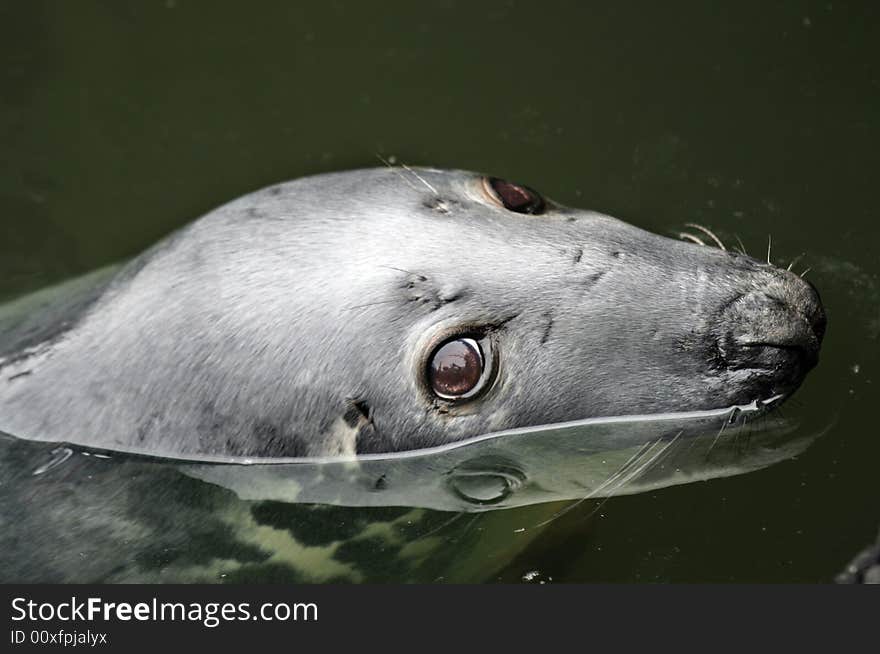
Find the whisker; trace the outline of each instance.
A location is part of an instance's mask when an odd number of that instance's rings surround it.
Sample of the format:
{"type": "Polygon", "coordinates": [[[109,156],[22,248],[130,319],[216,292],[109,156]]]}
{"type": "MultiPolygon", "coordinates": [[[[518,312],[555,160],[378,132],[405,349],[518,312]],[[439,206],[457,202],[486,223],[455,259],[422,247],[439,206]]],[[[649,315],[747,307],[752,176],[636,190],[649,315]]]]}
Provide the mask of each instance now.
{"type": "Polygon", "coordinates": [[[748,256],[748,254],[742,242],[742,241],[738,235],[734,235],[739,245],[740,251],[741,251],[743,255],[748,256]]]}
{"type": "Polygon", "coordinates": [[[679,238],[685,240],[689,240],[699,245],[706,246],[706,243],[697,237],[693,235],[683,232],[678,233],[679,238]]]}
{"type": "Polygon", "coordinates": [[[772,237],[769,233],[768,235],[768,239],[767,258],[767,264],[771,264],[771,251],[772,237]]]}
{"type": "Polygon", "coordinates": [[[620,469],[583,498],[559,511],[548,519],[534,526],[536,527],[543,526],[566,514],[590,498],[603,490],[623,475],[626,475],[614,488],[585,518],[588,518],[595,514],[616,492],[634,478],[658,461],[663,454],[668,450],[682,434],[683,430],[664,445],[644,464],[638,465],[656,445],[663,441],[661,437],[651,443],[643,445],[620,469]],[[633,472],[628,472],[634,468],[633,472]]]}
{"type": "Polygon", "coordinates": [[[418,535],[415,540],[422,539],[426,538],[443,529],[449,525],[456,521],[466,514],[466,512],[459,512],[450,519],[444,522],[438,526],[432,529],[425,533],[418,535]]]}
{"type": "Polygon", "coordinates": [[[410,275],[417,275],[411,271],[397,267],[392,266],[388,265],[378,264],[378,267],[384,268],[397,271],[397,272],[401,272],[410,275]]]}
{"type": "Polygon", "coordinates": [[[585,520],[590,518],[604,506],[614,495],[617,491],[638,475],[646,470],[652,465],[659,461],[663,454],[665,454],[683,432],[682,430],[668,442],[647,462],[625,478],[600,502],[594,508],[591,512],[584,517],[585,520]]]}
{"type": "Polygon", "coordinates": [[[791,271],[792,267],[805,256],[806,253],[801,253],[801,254],[794,258],[787,267],[787,271],[791,271]]]}
{"type": "Polygon", "coordinates": [[[622,474],[636,461],[643,456],[659,442],[659,438],[657,441],[643,444],[636,453],[631,456],[619,469],[598,486],[587,493],[584,497],[560,510],[549,518],[539,523],[535,524],[532,528],[538,528],[546,525],[554,521],[558,518],[568,513],[575,508],[595,495],[618,478],[622,474]]]}
{"type": "Polygon", "coordinates": [[[800,275],[801,278],[803,278],[806,274],[812,270],[812,268],[810,267],[803,271],[800,275]]]}
{"type": "Polygon", "coordinates": [[[346,307],[346,310],[350,310],[358,308],[363,308],[378,305],[390,303],[394,303],[398,301],[397,299],[390,299],[386,300],[378,301],[357,305],[346,307]]]}
{"type": "MultiPolygon", "coordinates": [[[[673,445],[683,432],[683,430],[681,430],[671,439],[665,443],[651,459],[650,459],[633,472],[629,474],[621,483],[617,485],[612,494],[621,488],[627,483],[659,460],[662,455],[673,445]]],[[[659,443],[662,439],[658,439],[655,443],[659,443]]],[[[611,495],[610,496],[605,499],[610,499],[611,495]]]]}
{"type": "Polygon", "coordinates": [[[407,171],[413,175],[429,189],[434,195],[439,197],[439,194],[437,190],[422,177],[407,165],[401,162],[401,166],[407,171]]]}
{"type": "Polygon", "coordinates": [[[736,409],[734,407],[728,415],[724,420],[721,427],[711,445],[709,449],[706,453],[706,458],[707,460],[727,426],[736,409]]]}
{"type": "Polygon", "coordinates": [[[726,251],[727,249],[721,240],[712,232],[707,228],[698,224],[694,223],[685,223],[686,226],[696,229],[700,231],[708,236],[718,245],[721,250],[726,251]]]}
{"type": "Polygon", "coordinates": [[[418,190],[418,188],[411,183],[401,172],[378,153],[375,153],[375,156],[388,168],[396,173],[408,186],[414,190],[418,190]]]}
{"type": "Polygon", "coordinates": [[[482,513],[477,513],[467,524],[462,531],[458,535],[458,539],[462,538],[466,534],[467,534],[473,526],[483,515],[482,513]]]}
{"type": "Polygon", "coordinates": [[[742,427],[735,432],[733,440],[731,444],[731,450],[736,454],[742,454],[747,448],[751,438],[752,434],[757,433],[759,425],[765,420],[765,416],[760,416],[743,423],[742,427]],[[740,440],[740,435],[742,438],[743,443],[740,440]]]}

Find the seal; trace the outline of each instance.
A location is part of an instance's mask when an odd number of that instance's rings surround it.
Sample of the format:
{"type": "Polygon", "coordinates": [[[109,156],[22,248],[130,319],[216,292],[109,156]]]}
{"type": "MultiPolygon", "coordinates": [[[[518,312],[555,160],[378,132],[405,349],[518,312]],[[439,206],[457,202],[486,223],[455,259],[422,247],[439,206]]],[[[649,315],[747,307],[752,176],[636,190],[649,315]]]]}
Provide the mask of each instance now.
{"type": "Polygon", "coordinates": [[[797,275],[737,252],[655,235],[601,213],[560,206],[523,185],[464,171],[389,168],[350,171],[304,178],[257,191],[210,212],[119,269],[30,304],[40,310],[7,309],[0,321],[0,430],[19,437],[170,456],[216,455],[274,457],[332,456],[419,449],[500,430],[594,417],[718,408],[790,395],[817,362],[826,319],[817,291],[797,275]]]}

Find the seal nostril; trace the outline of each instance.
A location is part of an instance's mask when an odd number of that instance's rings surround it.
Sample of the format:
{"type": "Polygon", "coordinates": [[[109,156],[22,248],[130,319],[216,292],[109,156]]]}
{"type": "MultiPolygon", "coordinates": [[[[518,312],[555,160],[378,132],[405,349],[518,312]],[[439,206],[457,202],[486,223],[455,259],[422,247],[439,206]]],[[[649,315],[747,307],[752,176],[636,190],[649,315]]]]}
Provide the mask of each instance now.
{"type": "Polygon", "coordinates": [[[723,335],[718,338],[713,350],[721,355],[715,357],[715,366],[732,370],[749,370],[760,374],[776,389],[795,387],[807,372],[816,365],[824,327],[824,313],[817,295],[804,284],[787,285],[772,289],[772,293],[755,291],[742,296],[725,306],[719,314],[718,330],[723,335]]]}

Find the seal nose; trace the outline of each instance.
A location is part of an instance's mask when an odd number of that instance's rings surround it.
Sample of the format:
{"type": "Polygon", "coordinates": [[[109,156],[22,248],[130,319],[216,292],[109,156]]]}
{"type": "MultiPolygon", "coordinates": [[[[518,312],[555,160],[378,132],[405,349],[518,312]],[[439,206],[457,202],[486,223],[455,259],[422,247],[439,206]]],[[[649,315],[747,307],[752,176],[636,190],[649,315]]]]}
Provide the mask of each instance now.
{"type": "Polygon", "coordinates": [[[815,287],[796,276],[782,270],[758,290],[753,290],[741,296],[727,306],[720,314],[720,335],[717,341],[718,353],[724,366],[730,369],[749,369],[762,373],[771,380],[773,392],[787,392],[798,385],[806,373],[816,365],[821,344],[826,328],[826,315],[815,287]]]}

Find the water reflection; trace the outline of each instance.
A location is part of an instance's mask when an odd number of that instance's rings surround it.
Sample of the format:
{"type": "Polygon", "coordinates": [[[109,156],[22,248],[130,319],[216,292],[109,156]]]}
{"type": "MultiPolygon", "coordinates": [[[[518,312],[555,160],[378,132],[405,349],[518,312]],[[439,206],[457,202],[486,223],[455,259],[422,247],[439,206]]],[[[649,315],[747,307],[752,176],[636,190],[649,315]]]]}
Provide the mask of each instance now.
{"type": "Polygon", "coordinates": [[[103,452],[66,444],[27,443],[7,437],[4,449],[29,458],[33,475],[41,475],[63,464],[76,452],[77,456],[110,459],[100,465],[103,473],[120,463],[148,467],[170,466],[186,475],[234,491],[238,499],[349,506],[405,506],[451,511],[484,511],[563,500],[621,495],[757,470],[801,453],[818,434],[792,436],[797,426],[758,403],[709,411],[593,419],[493,433],[444,446],[382,455],[301,459],[244,459],[232,457],[205,457],[199,460],[166,458],[132,452],[103,452]]]}
{"type": "Polygon", "coordinates": [[[748,472],[798,455],[819,433],[805,436],[795,423],[756,405],[693,413],[599,419],[494,433],[444,447],[362,458],[264,461],[227,459],[180,460],[127,452],[97,451],[70,444],[34,442],[0,435],[0,581],[133,582],[156,581],[274,581],[278,582],[371,581],[480,581],[510,562],[542,532],[543,526],[585,501],[748,472]]]}

